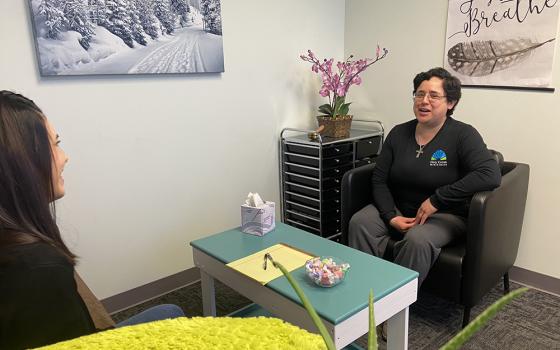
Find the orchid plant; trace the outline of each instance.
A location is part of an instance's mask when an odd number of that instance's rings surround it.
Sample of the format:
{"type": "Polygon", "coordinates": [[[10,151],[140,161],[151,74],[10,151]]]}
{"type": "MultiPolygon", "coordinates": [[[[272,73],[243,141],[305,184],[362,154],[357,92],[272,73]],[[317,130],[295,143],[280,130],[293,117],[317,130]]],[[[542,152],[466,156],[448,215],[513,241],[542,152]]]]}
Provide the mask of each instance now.
{"type": "Polygon", "coordinates": [[[312,71],[321,75],[323,85],[319,92],[320,96],[329,98],[329,103],[319,106],[319,111],[322,117],[336,118],[338,116],[343,116],[348,114],[350,103],[346,103],[345,99],[349,89],[353,85],[360,85],[363,79],[358,75],[375,63],[384,58],[388,53],[388,49],[377,46],[376,54],[376,58],[367,58],[355,60],[352,54],[343,62],[337,62],[336,66],[337,70],[333,72],[333,67],[334,59],[325,59],[321,62],[311,50],[308,50],[307,55],[300,55],[301,60],[312,63],[312,71]]]}

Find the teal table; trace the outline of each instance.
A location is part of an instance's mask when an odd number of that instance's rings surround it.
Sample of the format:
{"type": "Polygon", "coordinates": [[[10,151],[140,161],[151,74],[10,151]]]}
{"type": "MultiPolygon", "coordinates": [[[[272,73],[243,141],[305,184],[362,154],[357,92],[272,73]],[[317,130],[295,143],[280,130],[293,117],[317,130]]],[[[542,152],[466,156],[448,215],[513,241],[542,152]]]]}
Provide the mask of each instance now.
{"type": "Polygon", "coordinates": [[[285,243],[319,256],[335,256],[349,263],[351,267],[343,282],[332,288],[321,288],[312,283],[306,275],[303,267],[292,271],[293,277],[297,280],[315,308],[333,337],[337,349],[341,349],[368,332],[368,305],[369,291],[373,288],[375,300],[375,316],[377,324],[388,320],[388,349],[406,349],[408,341],[408,307],[417,300],[417,272],[413,271],[285,224],[277,222],[275,230],[262,237],[255,236],[241,232],[239,228],[233,229],[191,242],[194,262],[201,272],[201,281],[203,297],[203,310],[205,316],[216,316],[214,288],[214,279],[217,279],[280,318],[312,332],[319,333],[296,294],[283,275],[264,286],[252,279],[230,268],[226,264],[264,249],[278,243],[285,243]]]}

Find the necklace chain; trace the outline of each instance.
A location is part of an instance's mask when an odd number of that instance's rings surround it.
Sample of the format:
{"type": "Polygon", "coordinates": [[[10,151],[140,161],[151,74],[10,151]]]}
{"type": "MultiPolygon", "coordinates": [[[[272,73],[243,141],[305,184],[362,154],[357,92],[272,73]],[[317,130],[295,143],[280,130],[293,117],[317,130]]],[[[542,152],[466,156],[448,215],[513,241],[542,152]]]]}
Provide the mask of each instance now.
{"type": "Polygon", "coordinates": [[[418,150],[415,150],[416,154],[416,158],[419,158],[421,154],[425,153],[423,151],[423,150],[426,145],[435,137],[443,126],[443,122],[435,131],[432,135],[428,140],[428,141],[421,145],[419,141],[418,142],[419,138],[415,131],[415,140],[419,146],[418,150]]]}

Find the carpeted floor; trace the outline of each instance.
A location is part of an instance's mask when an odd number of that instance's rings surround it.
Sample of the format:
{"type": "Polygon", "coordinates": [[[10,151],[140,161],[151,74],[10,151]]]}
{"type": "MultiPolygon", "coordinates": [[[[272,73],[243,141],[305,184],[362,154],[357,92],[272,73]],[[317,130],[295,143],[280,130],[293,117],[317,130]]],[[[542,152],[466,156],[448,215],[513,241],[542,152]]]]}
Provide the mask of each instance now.
{"type": "MultiPolygon", "coordinates": [[[[531,289],[505,307],[501,312],[466,344],[462,349],[472,349],[535,350],[560,349],[560,297],[531,289]]],[[[430,295],[420,295],[418,301],[410,308],[409,331],[409,349],[437,349],[459,331],[462,319],[462,307],[430,295]]],[[[202,316],[202,307],[200,283],[195,283],[150,301],[115,314],[112,317],[118,322],[152,306],[164,303],[172,303],[181,306],[187,316],[202,316]]],[[[216,288],[217,315],[226,315],[250,303],[251,302],[222,284],[217,283],[216,288]]],[[[501,284],[491,291],[471,313],[473,318],[502,296],[501,284]]],[[[361,347],[367,347],[367,337],[365,336],[356,341],[361,347]]],[[[511,282],[511,290],[516,289],[521,286],[511,282]]],[[[381,341],[379,348],[383,350],[387,347],[381,341]]]]}

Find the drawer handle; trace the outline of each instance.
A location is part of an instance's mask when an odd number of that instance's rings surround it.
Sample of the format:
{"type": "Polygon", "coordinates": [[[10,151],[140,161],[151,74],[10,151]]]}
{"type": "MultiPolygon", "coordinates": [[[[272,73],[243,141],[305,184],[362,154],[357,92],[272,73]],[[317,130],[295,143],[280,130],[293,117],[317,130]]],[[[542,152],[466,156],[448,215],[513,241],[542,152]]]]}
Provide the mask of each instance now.
{"type": "Polygon", "coordinates": [[[339,163],[341,161],[338,159],[334,159],[335,163],[339,163]]]}
{"type": "Polygon", "coordinates": [[[335,173],[339,173],[341,171],[338,169],[334,169],[335,173]]]}
{"type": "Polygon", "coordinates": [[[371,141],[366,142],[369,144],[372,144],[374,142],[370,140],[371,141]]]}
{"type": "Polygon", "coordinates": [[[340,183],[340,180],[336,179],[333,181],[337,184],[340,183]]]}
{"type": "Polygon", "coordinates": [[[336,148],[334,149],[336,153],[337,151],[337,153],[340,152],[340,149],[336,148]]]}
{"type": "Polygon", "coordinates": [[[336,189],[335,190],[334,192],[338,194],[339,192],[340,194],[340,190],[336,189]]]}

